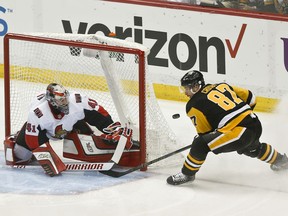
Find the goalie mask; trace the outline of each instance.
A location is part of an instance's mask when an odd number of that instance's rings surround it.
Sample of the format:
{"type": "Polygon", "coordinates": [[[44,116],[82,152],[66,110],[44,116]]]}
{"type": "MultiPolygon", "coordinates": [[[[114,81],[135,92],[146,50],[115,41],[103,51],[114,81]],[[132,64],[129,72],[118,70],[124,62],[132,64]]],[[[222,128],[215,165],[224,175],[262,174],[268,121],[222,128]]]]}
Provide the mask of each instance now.
{"type": "Polygon", "coordinates": [[[68,114],[69,112],[69,92],[61,85],[56,83],[52,83],[50,84],[49,84],[46,90],[46,99],[50,105],[54,107],[56,109],[65,114],[68,114]]]}
{"type": "Polygon", "coordinates": [[[198,71],[194,70],[188,72],[181,78],[181,82],[182,92],[185,92],[185,88],[189,88],[193,94],[194,94],[205,85],[205,82],[202,73],[198,71]],[[195,92],[195,89],[199,89],[197,90],[195,92]]]}

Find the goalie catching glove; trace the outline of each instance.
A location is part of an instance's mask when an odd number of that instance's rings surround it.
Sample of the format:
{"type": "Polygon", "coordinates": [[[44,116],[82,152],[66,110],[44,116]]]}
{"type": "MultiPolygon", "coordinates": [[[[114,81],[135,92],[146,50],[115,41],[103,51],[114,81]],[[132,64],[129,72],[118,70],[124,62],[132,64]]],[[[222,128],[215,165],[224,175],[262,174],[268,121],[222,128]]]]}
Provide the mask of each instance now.
{"type": "Polygon", "coordinates": [[[104,134],[101,135],[101,138],[109,144],[112,144],[117,145],[121,135],[126,137],[127,139],[126,146],[125,144],[125,149],[127,149],[129,150],[133,145],[132,137],[133,131],[132,129],[127,127],[128,126],[122,127],[120,122],[114,122],[107,127],[103,129],[104,134]]]}

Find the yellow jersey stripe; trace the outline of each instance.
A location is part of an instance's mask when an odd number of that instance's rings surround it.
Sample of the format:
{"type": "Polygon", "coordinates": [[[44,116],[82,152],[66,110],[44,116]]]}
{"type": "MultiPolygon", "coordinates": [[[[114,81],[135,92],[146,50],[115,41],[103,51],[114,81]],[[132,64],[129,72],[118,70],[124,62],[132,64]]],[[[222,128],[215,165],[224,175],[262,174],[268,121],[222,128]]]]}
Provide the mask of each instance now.
{"type": "Polygon", "coordinates": [[[240,138],[244,132],[245,132],[246,128],[240,127],[235,127],[232,131],[228,132],[225,133],[208,143],[209,148],[213,151],[214,150],[229,144],[239,139],[241,139],[240,138]]]}
{"type": "Polygon", "coordinates": [[[252,113],[252,110],[249,109],[242,113],[238,116],[232,120],[228,124],[223,127],[217,130],[220,131],[218,132],[224,133],[228,132],[232,130],[234,128],[248,115],[252,113]]]}
{"type": "Polygon", "coordinates": [[[212,130],[212,128],[205,115],[199,110],[193,107],[187,114],[187,116],[191,119],[193,124],[195,127],[198,134],[204,133],[208,132],[212,130]],[[197,118],[194,117],[197,116],[197,118]]]}
{"type": "Polygon", "coordinates": [[[251,113],[250,106],[246,104],[247,105],[245,105],[239,109],[235,110],[234,112],[230,113],[223,117],[223,119],[219,122],[218,127],[218,128],[222,128],[225,125],[236,116],[242,113],[244,113],[244,111],[249,110],[250,110],[251,113]]]}

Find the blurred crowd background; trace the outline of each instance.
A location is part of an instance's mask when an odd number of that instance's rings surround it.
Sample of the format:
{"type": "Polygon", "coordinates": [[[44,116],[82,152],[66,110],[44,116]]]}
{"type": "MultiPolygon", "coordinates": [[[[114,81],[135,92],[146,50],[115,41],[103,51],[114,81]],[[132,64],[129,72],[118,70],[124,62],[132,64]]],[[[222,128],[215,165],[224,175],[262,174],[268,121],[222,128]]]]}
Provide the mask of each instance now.
{"type": "Polygon", "coordinates": [[[192,4],[197,5],[208,6],[233,9],[246,10],[258,12],[272,13],[277,14],[287,15],[288,13],[288,0],[167,0],[170,2],[177,2],[185,4],[192,4]]]}

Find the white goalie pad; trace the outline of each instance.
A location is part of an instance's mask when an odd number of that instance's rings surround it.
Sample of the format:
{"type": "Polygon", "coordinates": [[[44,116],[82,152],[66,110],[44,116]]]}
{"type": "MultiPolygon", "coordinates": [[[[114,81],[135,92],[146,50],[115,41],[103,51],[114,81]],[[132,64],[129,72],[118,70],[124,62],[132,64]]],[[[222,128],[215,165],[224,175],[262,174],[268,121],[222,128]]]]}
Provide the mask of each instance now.
{"type": "Polygon", "coordinates": [[[95,141],[93,140],[93,136],[80,134],[77,134],[78,138],[78,139],[74,136],[68,136],[68,137],[64,139],[63,148],[63,153],[67,153],[75,155],[78,155],[80,152],[79,147],[84,151],[85,155],[89,156],[90,155],[112,154],[114,153],[114,149],[106,148],[108,149],[102,149],[101,147],[97,147],[95,141]]]}
{"type": "Polygon", "coordinates": [[[112,161],[116,163],[120,161],[122,155],[124,154],[124,158],[128,158],[130,154],[134,158],[133,154],[138,154],[140,149],[126,150],[124,149],[127,141],[126,137],[121,135],[120,139],[117,145],[106,144],[104,140],[100,137],[95,135],[86,135],[74,133],[70,133],[64,140],[63,145],[63,156],[67,158],[73,159],[90,162],[105,162],[112,161]]]}

